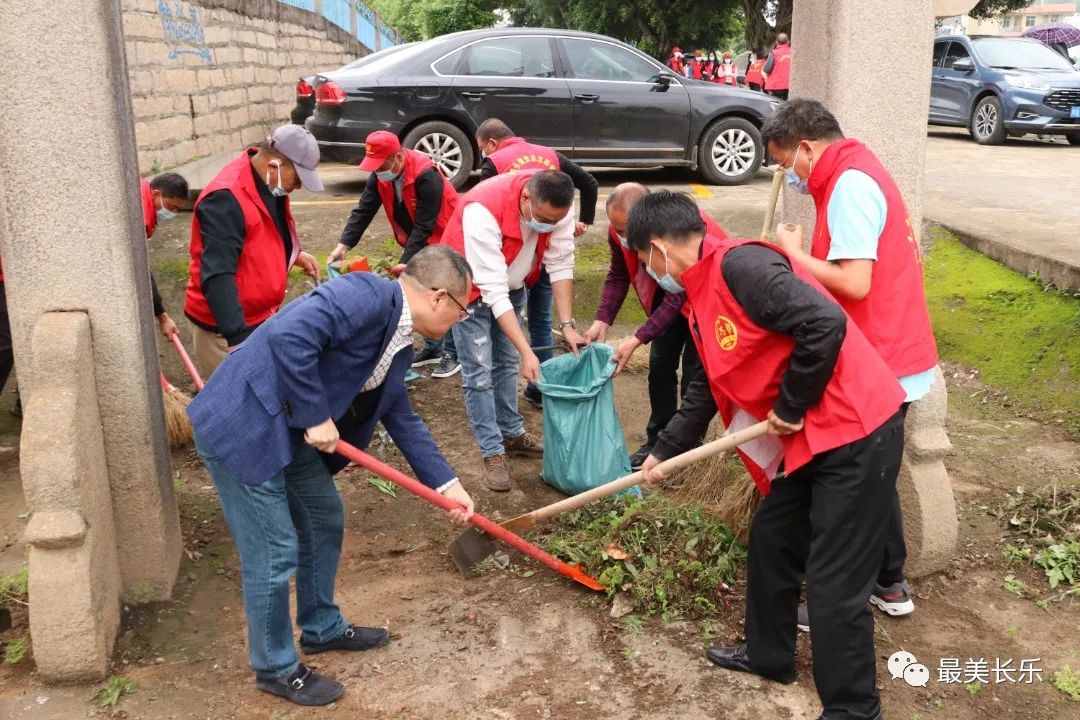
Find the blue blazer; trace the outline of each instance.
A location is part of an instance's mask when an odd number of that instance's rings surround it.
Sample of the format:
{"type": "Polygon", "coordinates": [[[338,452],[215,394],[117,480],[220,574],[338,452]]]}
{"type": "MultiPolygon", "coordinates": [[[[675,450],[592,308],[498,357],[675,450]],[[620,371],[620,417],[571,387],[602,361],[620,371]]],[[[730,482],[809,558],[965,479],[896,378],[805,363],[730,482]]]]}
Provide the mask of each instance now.
{"type": "MultiPolygon", "coordinates": [[[[292,461],[295,443],[303,441],[303,431],[328,419],[341,420],[373,371],[397,327],[402,311],[402,291],[399,284],[368,273],[349,273],[288,304],[258,328],[221,364],[187,409],[198,439],[243,483],[256,486],[274,476],[292,461]]],[[[404,380],[413,358],[411,347],[396,353],[370,416],[363,423],[347,423],[341,439],[364,449],[370,441],[380,420],[421,481],[436,489],[456,476],[441,454],[421,418],[412,410],[404,380]]],[[[332,473],[347,463],[337,455],[324,457],[332,473]]]]}

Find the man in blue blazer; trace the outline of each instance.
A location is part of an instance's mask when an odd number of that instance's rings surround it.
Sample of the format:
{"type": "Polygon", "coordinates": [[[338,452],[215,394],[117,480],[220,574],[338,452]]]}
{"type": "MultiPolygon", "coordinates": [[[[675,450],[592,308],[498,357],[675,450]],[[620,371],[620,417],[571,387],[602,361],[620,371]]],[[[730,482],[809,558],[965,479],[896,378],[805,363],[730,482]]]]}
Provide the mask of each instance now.
{"type": "Polygon", "coordinates": [[[361,448],[367,447],[380,420],[422,482],[463,506],[450,514],[463,523],[472,514],[473,502],[436,446],[425,424],[412,409],[403,379],[412,362],[412,333],[439,340],[463,316],[473,280],[465,258],[445,246],[428,246],[412,258],[396,282],[366,273],[350,273],[285,306],[227,357],[189,407],[197,449],[215,483],[226,521],[240,554],[250,662],[256,676],[256,688],[302,705],[327,705],[343,694],[343,685],[302,665],[296,652],[289,609],[289,578],[296,573],[297,623],[301,629],[300,648],[306,654],[335,650],[363,650],[387,644],[388,630],[348,624],[334,602],[334,587],[344,528],[344,507],[331,476],[347,463],[333,452],[339,437],[361,448]]]}

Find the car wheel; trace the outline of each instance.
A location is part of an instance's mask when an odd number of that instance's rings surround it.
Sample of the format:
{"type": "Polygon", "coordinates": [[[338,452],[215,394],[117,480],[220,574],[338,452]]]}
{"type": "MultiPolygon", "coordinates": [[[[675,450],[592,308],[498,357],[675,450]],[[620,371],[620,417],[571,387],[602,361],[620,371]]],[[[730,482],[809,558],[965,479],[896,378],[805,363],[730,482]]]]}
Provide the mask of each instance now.
{"type": "Polygon", "coordinates": [[[991,145],[1001,145],[1006,139],[1006,130],[1004,125],[1002,105],[1000,101],[996,96],[990,95],[980,100],[976,105],[972,113],[969,129],[975,141],[980,144],[991,145]]]}
{"type": "Polygon", "coordinates": [[[1075,146],[1080,146],[1080,134],[1070,134],[1066,135],[1067,141],[1070,145],[1075,146]]]}
{"type": "Polygon", "coordinates": [[[451,182],[456,189],[461,189],[472,171],[474,163],[474,149],[472,144],[460,129],[449,123],[438,121],[433,121],[421,124],[410,131],[403,140],[404,146],[418,151],[428,156],[440,170],[451,182]]]}
{"type": "Polygon", "coordinates": [[[708,128],[702,137],[699,147],[698,165],[700,173],[707,182],[719,185],[735,185],[747,182],[759,169],[763,159],[764,151],[759,131],[749,120],[736,117],[720,118],[708,128]]]}

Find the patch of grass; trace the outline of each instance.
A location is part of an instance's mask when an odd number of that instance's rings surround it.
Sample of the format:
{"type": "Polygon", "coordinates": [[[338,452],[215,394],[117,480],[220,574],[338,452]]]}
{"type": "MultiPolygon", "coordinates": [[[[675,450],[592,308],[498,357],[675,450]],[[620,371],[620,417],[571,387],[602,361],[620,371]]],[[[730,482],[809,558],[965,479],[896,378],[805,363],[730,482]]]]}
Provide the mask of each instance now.
{"type": "Polygon", "coordinates": [[[21,637],[14,640],[10,641],[4,643],[4,661],[6,664],[13,665],[17,664],[25,658],[27,650],[27,642],[25,637],[21,637]]]}
{"type": "MultiPolygon", "coordinates": [[[[1049,602],[1070,597],[1080,597],[1080,488],[1052,485],[1028,493],[1022,486],[1008,494],[1005,502],[994,512],[1014,537],[1003,549],[1003,555],[1010,563],[1020,561],[1038,568],[1044,572],[1050,590],[1059,590],[1057,595],[1039,600],[1040,607],[1045,607],[1049,602]]],[[[1010,576],[1005,577],[1005,589],[1013,593],[1022,582],[1014,580],[1010,588],[1010,576]]]]}
{"type": "Polygon", "coordinates": [[[1071,432],[1080,432],[1080,314],[1080,298],[1056,291],[1013,271],[968,248],[945,229],[931,229],[931,246],[924,264],[927,297],[941,357],[978,368],[985,383],[1008,394],[1018,406],[1035,411],[1061,411],[1071,432]]]}
{"type": "Polygon", "coordinates": [[[366,480],[380,492],[391,497],[396,497],[397,486],[390,481],[376,477],[370,477],[366,480]]]}
{"type": "Polygon", "coordinates": [[[981,682],[974,682],[968,684],[964,686],[967,691],[973,696],[978,694],[982,690],[983,686],[981,682]]]}
{"type": "Polygon", "coordinates": [[[1015,594],[1019,597],[1023,597],[1027,591],[1027,586],[1025,582],[1016,578],[1012,575],[1006,575],[1004,578],[1004,589],[1008,592],[1015,594]]]}
{"type": "Polygon", "coordinates": [[[644,624],[642,618],[636,615],[629,615],[622,618],[622,623],[625,629],[635,634],[640,634],[643,632],[644,624]]]}
{"type": "Polygon", "coordinates": [[[1073,701],[1080,702],[1080,672],[1074,671],[1068,666],[1054,673],[1053,682],[1054,687],[1066,695],[1073,701]]]}
{"type": "MultiPolygon", "coordinates": [[[[601,233],[600,239],[592,239],[578,244],[575,254],[575,278],[574,311],[575,317],[594,319],[610,264],[610,248],[606,240],[606,235],[601,233]]],[[[633,289],[630,287],[617,319],[620,324],[639,325],[645,321],[646,316],[633,289]]]]}
{"type": "Polygon", "coordinates": [[[10,575],[0,575],[0,604],[16,602],[21,603],[25,603],[28,593],[28,569],[24,568],[17,573],[10,575]]]}
{"type": "Polygon", "coordinates": [[[94,699],[100,708],[115,707],[123,696],[134,693],[137,685],[136,681],[122,676],[113,676],[105,687],[98,691],[94,699]]]}
{"type": "Polygon", "coordinates": [[[186,283],[188,277],[190,260],[188,257],[177,257],[160,260],[152,263],[152,270],[155,277],[160,283],[165,284],[170,283],[181,284],[186,283]]]}
{"type": "Polygon", "coordinates": [[[746,558],[746,551],[728,526],[717,521],[697,505],[679,503],[658,494],[641,499],[630,496],[618,496],[562,515],[549,532],[547,539],[548,550],[562,559],[581,564],[585,570],[607,587],[609,597],[621,590],[628,592],[636,613],[644,617],[658,615],[667,620],[682,617],[697,618],[713,616],[746,558]]]}

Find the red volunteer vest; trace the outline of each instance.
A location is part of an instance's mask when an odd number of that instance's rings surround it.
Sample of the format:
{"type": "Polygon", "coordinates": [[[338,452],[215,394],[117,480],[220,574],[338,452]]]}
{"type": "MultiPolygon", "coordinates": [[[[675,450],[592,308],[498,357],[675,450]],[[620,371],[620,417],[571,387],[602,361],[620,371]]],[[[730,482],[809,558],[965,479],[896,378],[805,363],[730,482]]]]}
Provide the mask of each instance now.
{"type": "MultiPolygon", "coordinates": [[[[286,217],[292,240],[292,256],[287,265],[284,257],[282,240],[274,220],[265,206],[255,186],[249,159],[258,151],[252,148],[228,163],[200,194],[195,204],[196,210],[205,197],[216,190],[230,190],[243,211],[245,226],[245,239],[235,277],[245,324],[251,326],[263,322],[278,309],[285,296],[288,272],[301,249],[287,197],[285,201],[286,217]]],[[[200,272],[203,244],[197,212],[193,217],[190,253],[189,280],[186,288],[185,313],[201,323],[213,327],[218,325],[201,290],[200,272]]]]}
{"type": "Polygon", "coordinates": [[[146,235],[148,239],[152,236],[156,228],[157,220],[157,212],[156,205],[153,199],[153,190],[146,179],[140,179],[140,186],[146,235]]]}
{"type": "Polygon", "coordinates": [[[546,146],[532,144],[519,137],[512,137],[502,141],[499,148],[487,158],[492,161],[498,174],[529,169],[548,170],[560,170],[560,164],[556,151],[546,146]]]}
{"type": "MultiPolygon", "coordinates": [[[[754,323],[731,294],[721,273],[722,258],[733,248],[756,241],[743,239],[725,240],[706,235],[701,260],[681,275],[686,290],[693,336],[717,404],[727,426],[739,408],[759,420],[765,419],[778,397],[781,378],[788,367],[794,342],[792,337],[763,329],[754,323]]],[[[899,410],[905,394],[891,371],[854,324],[849,322],[833,375],[819,403],[806,412],[803,430],[780,438],[786,473],[800,469],[814,456],[868,436],[899,410]]],[[[760,466],[741,453],[762,494],[768,494],[770,481],[760,466]]],[[[829,293],[808,272],[792,261],[794,274],[828,297],[829,293]]],[[[765,245],[783,254],[778,246],[765,245]]]]}
{"type": "Polygon", "coordinates": [[[871,289],[861,301],[839,297],[838,301],[898,378],[932,369],[937,364],[938,358],[925,295],[919,247],[904,200],[894,181],[875,155],[862,143],[853,139],[845,139],[831,145],[815,163],[809,181],[809,188],[816,204],[817,218],[811,248],[812,256],[825,260],[831,246],[827,208],[836,183],[842,173],[850,169],[859,170],[872,178],[885,194],[887,212],[884,229],[878,241],[877,260],[873,263],[871,289]]]}
{"type": "Polygon", "coordinates": [[[737,85],[737,76],[738,70],[735,64],[726,65],[721,63],[718,68],[717,73],[717,82],[733,86],[737,85]]]}
{"type": "Polygon", "coordinates": [[[762,71],[766,60],[762,59],[756,61],[749,66],[746,73],[746,82],[749,84],[753,83],[761,86],[763,82],[762,71]]]}
{"type": "MultiPolygon", "coordinates": [[[[640,261],[636,251],[623,247],[614,231],[609,224],[609,237],[614,246],[620,250],[628,271],[633,286],[646,315],[650,315],[654,307],[654,301],[659,285],[646,270],[644,265],[640,261]]],[[[706,234],[724,240],[728,240],[728,235],[723,229],[710,215],[699,209],[699,213],[706,227],[706,234]]],[[[681,309],[681,313],[688,317],[689,309],[685,302],[681,309]]]]}
{"type": "MultiPolygon", "coordinates": [[[[404,149],[404,158],[402,198],[409,216],[415,221],[417,201],[415,187],[416,178],[422,173],[435,167],[430,158],[422,153],[409,149],[404,149]]],[[[443,183],[442,204],[432,233],[428,240],[429,245],[438,244],[445,229],[456,208],[458,200],[457,192],[447,178],[440,172],[436,170],[443,183]]],[[[405,247],[409,236],[396,222],[393,211],[395,199],[393,182],[378,180],[377,185],[378,192],[396,240],[400,246],[405,247]]]]}
{"type": "MultiPolygon", "coordinates": [[[[442,242],[459,252],[462,256],[466,256],[462,218],[465,207],[472,203],[479,203],[492,214],[500,226],[503,238],[502,251],[508,268],[522,251],[524,241],[521,228],[520,197],[522,188],[538,170],[523,170],[489,178],[480,183],[462,197],[442,237],[442,242]]],[[[531,288],[539,278],[543,258],[551,233],[540,233],[525,284],[531,288]]],[[[481,295],[480,289],[474,284],[468,302],[476,301],[481,295]]]]}
{"type": "Polygon", "coordinates": [[[682,60],[673,56],[668,60],[668,67],[678,74],[678,75],[682,76],[684,71],[684,65],[682,60]]]}
{"type": "Polygon", "coordinates": [[[691,65],[692,75],[693,79],[701,79],[702,73],[701,61],[691,61],[691,65]]]}
{"type": "Polygon", "coordinates": [[[777,47],[773,51],[774,61],[772,71],[769,73],[765,83],[765,90],[785,90],[789,89],[791,63],[791,58],[792,54],[790,45],[782,45],[777,47]]]}

